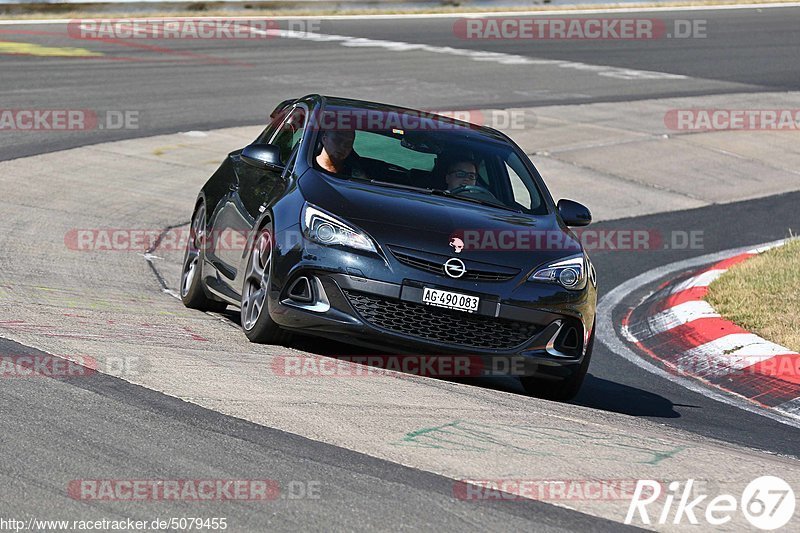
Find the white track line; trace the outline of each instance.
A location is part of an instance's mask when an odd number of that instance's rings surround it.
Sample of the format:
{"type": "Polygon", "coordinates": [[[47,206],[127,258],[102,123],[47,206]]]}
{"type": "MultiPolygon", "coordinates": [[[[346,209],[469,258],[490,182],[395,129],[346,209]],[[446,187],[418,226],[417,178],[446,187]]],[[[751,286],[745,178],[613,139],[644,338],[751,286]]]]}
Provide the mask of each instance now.
{"type": "MultiPolygon", "coordinates": [[[[696,301],[688,301],[655,314],[646,318],[645,322],[647,326],[644,330],[634,336],[640,341],[670,330],[677,327],[702,318],[718,318],[720,316],[712,306],[703,300],[696,301]]],[[[638,329],[642,328],[636,324],[630,324],[628,330],[638,329]]]]}
{"type": "Polygon", "coordinates": [[[732,333],[685,351],[674,364],[679,368],[691,368],[693,374],[703,378],[722,376],[751,366],[776,356],[793,353],[791,350],[768,341],[752,333],[732,333]]]}
{"type": "Polygon", "coordinates": [[[778,410],[788,414],[796,416],[800,416],[800,397],[790,401],[779,405],[774,408],[778,410]]]}
{"type": "MultiPolygon", "coordinates": [[[[742,247],[675,262],[643,273],[617,286],[601,299],[598,305],[597,323],[598,339],[614,353],[645,370],[694,392],[715,400],[749,412],[763,416],[792,427],[800,428],[800,406],[791,402],[782,405],[780,409],[774,410],[759,407],[744,399],[732,394],[727,394],[705,386],[694,380],[671,373],[637,355],[628,346],[620,337],[613,320],[613,312],[629,294],[641,287],[673,273],[715,262],[752,250],[752,247],[742,247]]],[[[785,239],[764,244],[760,246],[777,246],[784,243],[785,239]]]]}
{"type": "Polygon", "coordinates": [[[714,281],[727,271],[725,269],[710,269],[698,275],[688,279],[674,286],[670,294],[676,294],[692,288],[707,287],[714,281]]]}
{"type": "MultiPolygon", "coordinates": [[[[297,16],[261,17],[213,17],[209,16],[201,17],[139,17],[140,19],[157,20],[161,18],[172,20],[199,20],[206,19],[247,20],[267,19],[274,20],[380,20],[405,19],[436,19],[523,16],[554,16],[591,14],[664,12],[701,11],[754,10],[777,8],[793,8],[800,7],[800,2],[788,2],[786,3],[771,3],[751,4],[657,7],[596,8],[578,9],[515,11],[411,14],[345,15],[297,16]]],[[[2,19],[0,25],[17,24],[66,24],[74,19],[46,19],[16,20],[2,19]]]]}
{"type": "Polygon", "coordinates": [[[492,62],[505,65],[519,66],[526,65],[545,65],[561,68],[593,72],[600,76],[626,80],[656,79],[661,80],[688,80],[688,76],[676,74],[591,64],[571,61],[534,58],[513,54],[456,48],[398,41],[391,41],[341,35],[287,30],[263,30],[251,28],[250,32],[261,35],[269,35],[283,38],[298,39],[319,42],[338,42],[341,46],[357,48],[380,48],[395,52],[418,51],[462,57],[481,62],[492,62]]]}

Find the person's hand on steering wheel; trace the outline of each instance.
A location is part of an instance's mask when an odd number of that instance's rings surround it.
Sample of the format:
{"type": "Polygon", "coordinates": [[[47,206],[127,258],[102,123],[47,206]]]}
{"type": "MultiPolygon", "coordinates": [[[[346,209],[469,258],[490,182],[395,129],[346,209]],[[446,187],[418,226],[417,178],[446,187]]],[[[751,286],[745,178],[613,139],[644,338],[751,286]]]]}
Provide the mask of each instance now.
{"type": "Polygon", "coordinates": [[[477,193],[492,196],[490,197],[494,198],[494,196],[488,189],[480,185],[474,184],[470,185],[464,185],[457,187],[449,192],[454,195],[457,195],[467,193],[477,193]]]}

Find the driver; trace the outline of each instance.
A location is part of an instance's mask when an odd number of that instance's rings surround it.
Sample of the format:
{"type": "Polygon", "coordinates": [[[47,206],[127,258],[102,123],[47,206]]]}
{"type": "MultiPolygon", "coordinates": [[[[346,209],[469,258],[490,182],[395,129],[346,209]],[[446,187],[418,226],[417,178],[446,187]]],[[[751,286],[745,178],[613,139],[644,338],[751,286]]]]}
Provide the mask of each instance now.
{"type": "Polygon", "coordinates": [[[445,179],[448,191],[452,191],[464,186],[475,185],[478,177],[477,166],[472,160],[458,160],[449,164],[446,168],[445,179]]]}
{"type": "Polygon", "coordinates": [[[366,178],[366,175],[358,160],[358,155],[352,150],[355,138],[355,130],[332,129],[323,131],[321,139],[321,150],[315,160],[319,167],[333,174],[347,178],[366,178]]]}

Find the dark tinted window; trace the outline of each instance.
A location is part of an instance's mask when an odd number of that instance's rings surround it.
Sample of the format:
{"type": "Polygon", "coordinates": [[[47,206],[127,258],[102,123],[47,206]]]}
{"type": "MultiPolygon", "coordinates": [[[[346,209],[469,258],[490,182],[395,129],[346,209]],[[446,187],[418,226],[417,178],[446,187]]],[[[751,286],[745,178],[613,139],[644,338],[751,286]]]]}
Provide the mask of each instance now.
{"type": "Polygon", "coordinates": [[[288,161],[294,148],[301,141],[305,126],[305,111],[301,108],[296,108],[288,115],[286,119],[281,125],[278,131],[273,138],[272,143],[280,148],[281,159],[285,165],[288,161]]]}
{"type": "MultiPolygon", "coordinates": [[[[464,200],[482,203],[531,214],[545,214],[547,210],[543,197],[524,159],[507,140],[502,137],[430,115],[407,115],[403,112],[336,108],[325,110],[319,121],[319,127],[325,134],[343,137],[342,130],[348,131],[352,140],[352,151],[344,160],[347,166],[357,166],[359,173],[347,172],[347,176],[373,180],[377,185],[414,187],[464,200]]],[[[315,154],[320,154],[323,148],[321,134],[315,154]]],[[[342,173],[328,172],[342,178],[342,173]]]]}

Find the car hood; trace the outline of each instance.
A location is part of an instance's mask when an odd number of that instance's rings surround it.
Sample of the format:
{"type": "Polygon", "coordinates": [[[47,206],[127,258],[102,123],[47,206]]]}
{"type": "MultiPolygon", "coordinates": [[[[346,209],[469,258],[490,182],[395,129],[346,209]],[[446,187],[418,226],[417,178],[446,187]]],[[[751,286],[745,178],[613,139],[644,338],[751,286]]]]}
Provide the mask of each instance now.
{"type": "Polygon", "coordinates": [[[306,200],[367,232],[384,249],[407,252],[412,250],[439,257],[458,257],[465,261],[528,269],[546,262],[580,253],[580,244],[571,231],[561,225],[554,214],[537,216],[506,211],[461,200],[361,182],[325,176],[310,170],[301,179],[299,185],[306,200]],[[451,243],[454,237],[460,238],[465,245],[459,254],[451,243]]]}

